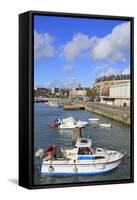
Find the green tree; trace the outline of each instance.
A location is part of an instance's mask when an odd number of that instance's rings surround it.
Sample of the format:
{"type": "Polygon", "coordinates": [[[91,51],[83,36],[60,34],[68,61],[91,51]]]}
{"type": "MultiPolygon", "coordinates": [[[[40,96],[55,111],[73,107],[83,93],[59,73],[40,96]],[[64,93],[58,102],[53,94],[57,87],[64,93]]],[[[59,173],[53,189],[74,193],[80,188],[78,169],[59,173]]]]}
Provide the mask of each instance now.
{"type": "Polygon", "coordinates": [[[96,88],[91,88],[93,89],[87,89],[86,96],[91,97],[95,97],[97,95],[97,91],[96,88]]]}

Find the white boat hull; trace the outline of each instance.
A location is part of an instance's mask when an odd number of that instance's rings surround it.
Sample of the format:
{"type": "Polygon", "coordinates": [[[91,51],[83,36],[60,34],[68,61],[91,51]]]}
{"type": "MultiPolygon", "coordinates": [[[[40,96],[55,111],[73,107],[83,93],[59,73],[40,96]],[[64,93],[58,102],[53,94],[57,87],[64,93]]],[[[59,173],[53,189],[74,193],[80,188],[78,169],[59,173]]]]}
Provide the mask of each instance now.
{"type": "Polygon", "coordinates": [[[99,124],[100,127],[109,128],[113,127],[112,126],[111,124],[99,124]]]}
{"type": "Polygon", "coordinates": [[[76,127],[79,128],[84,128],[88,123],[89,122],[83,121],[79,121],[76,123],[76,127]]]}
{"type": "Polygon", "coordinates": [[[85,121],[79,121],[77,122],[76,122],[72,123],[74,122],[63,123],[58,127],[61,129],[71,129],[80,128],[84,128],[88,123],[85,121]]]}
{"type": "Polygon", "coordinates": [[[90,118],[88,119],[90,124],[98,124],[99,123],[99,119],[97,118],[90,118]]]}
{"type": "Polygon", "coordinates": [[[46,175],[51,174],[55,175],[62,174],[70,174],[77,175],[82,174],[80,175],[93,174],[98,174],[108,172],[112,170],[118,166],[121,162],[121,160],[119,160],[117,161],[108,163],[104,163],[100,164],[101,163],[96,164],[92,163],[76,164],[69,163],[69,162],[65,164],[52,164],[54,171],[50,170],[50,163],[48,164],[43,164],[41,170],[41,174],[45,174],[46,175]]]}
{"type": "Polygon", "coordinates": [[[59,127],[59,129],[75,129],[77,127],[73,124],[70,125],[66,124],[61,124],[59,127]]]}

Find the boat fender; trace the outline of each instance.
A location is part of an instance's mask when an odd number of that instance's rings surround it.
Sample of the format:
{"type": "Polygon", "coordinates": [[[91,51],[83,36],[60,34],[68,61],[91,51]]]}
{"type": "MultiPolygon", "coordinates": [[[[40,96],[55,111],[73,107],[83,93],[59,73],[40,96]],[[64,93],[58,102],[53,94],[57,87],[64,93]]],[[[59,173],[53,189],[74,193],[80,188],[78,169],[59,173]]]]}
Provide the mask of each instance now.
{"type": "Polygon", "coordinates": [[[76,160],[74,160],[74,165],[73,172],[78,172],[78,169],[75,164],[76,160]]]}
{"type": "Polygon", "coordinates": [[[49,166],[48,171],[50,172],[54,172],[55,170],[53,166],[49,166]]]}
{"type": "Polygon", "coordinates": [[[78,168],[75,166],[74,165],[73,172],[78,172],[78,168]]]}
{"type": "Polygon", "coordinates": [[[123,154],[125,155],[123,156],[127,156],[128,155],[126,151],[124,150],[120,153],[123,154]]]}

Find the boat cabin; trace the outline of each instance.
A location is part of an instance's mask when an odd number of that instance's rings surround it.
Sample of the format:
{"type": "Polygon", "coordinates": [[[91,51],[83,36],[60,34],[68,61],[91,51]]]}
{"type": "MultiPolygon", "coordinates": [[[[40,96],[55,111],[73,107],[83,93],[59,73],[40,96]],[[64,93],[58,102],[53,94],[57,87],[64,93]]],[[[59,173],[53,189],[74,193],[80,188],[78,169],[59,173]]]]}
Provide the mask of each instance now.
{"type": "Polygon", "coordinates": [[[92,145],[92,140],[91,139],[83,138],[79,138],[77,141],[75,146],[78,147],[91,147],[92,145]]]}
{"type": "Polygon", "coordinates": [[[76,146],[77,150],[77,154],[76,159],[79,160],[91,160],[93,156],[94,153],[92,149],[91,148],[92,144],[92,140],[91,139],[83,138],[79,138],[77,141],[76,146]]]}

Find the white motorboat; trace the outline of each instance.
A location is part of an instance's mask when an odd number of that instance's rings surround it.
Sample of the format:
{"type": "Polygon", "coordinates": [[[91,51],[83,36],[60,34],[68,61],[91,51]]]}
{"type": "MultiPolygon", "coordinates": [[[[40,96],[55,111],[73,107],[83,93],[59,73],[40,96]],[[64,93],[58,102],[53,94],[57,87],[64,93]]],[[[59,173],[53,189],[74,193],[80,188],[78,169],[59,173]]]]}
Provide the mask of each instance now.
{"type": "Polygon", "coordinates": [[[73,123],[77,121],[72,117],[67,117],[69,118],[65,118],[60,121],[63,123],[69,123],[67,122],[73,123]]]}
{"type": "Polygon", "coordinates": [[[61,106],[55,101],[51,101],[51,100],[46,103],[47,106],[53,108],[57,108],[61,106]]]}
{"type": "Polygon", "coordinates": [[[58,126],[60,129],[71,129],[80,128],[84,128],[88,123],[85,121],[80,121],[76,122],[73,122],[75,123],[71,122],[63,123],[58,126]]]}
{"type": "Polygon", "coordinates": [[[79,121],[81,120],[77,121],[72,117],[70,117],[65,119],[60,120],[61,122],[59,126],[57,126],[61,129],[68,129],[81,128],[85,127],[88,123],[87,121],[79,121]]]}
{"type": "Polygon", "coordinates": [[[100,127],[109,128],[113,127],[112,126],[112,124],[107,124],[101,123],[103,124],[99,124],[100,127]]]}
{"type": "Polygon", "coordinates": [[[87,121],[80,121],[80,120],[76,122],[76,126],[77,128],[81,128],[85,127],[88,123],[87,121]]]}
{"type": "Polygon", "coordinates": [[[90,123],[98,123],[99,122],[99,118],[90,118],[88,119],[90,123]]]}
{"type": "Polygon", "coordinates": [[[48,175],[87,175],[92,174],[90,175],[105,173],[105,172],[109,172],[115,168],[118,167],[121,162],[123,157],[124,157],[124,153],[121,153],[117,151],[112,150],[108,150],[100,148],[96,148],[96,149],[92,148],[92,143],[91,139],[83,138],[79,138],[76,143],[75,147],[71,149],[60,148],[60,156],[57,152],[56,145],[50,147],[50,154],[48,151],[48,155],[45,155],[43,149],[43,153],[40,148],[40,153],[36,151],[36,155],[42,157],[41,174],[48,175]]]}
{"type": "Polygon", "coordinates": [[[72,129],[76,128],[76,125],[74,121],[74,123],[72,122],[68,122],[66,123],[62,123],[57,127],[60,129],[72,129]]]}

